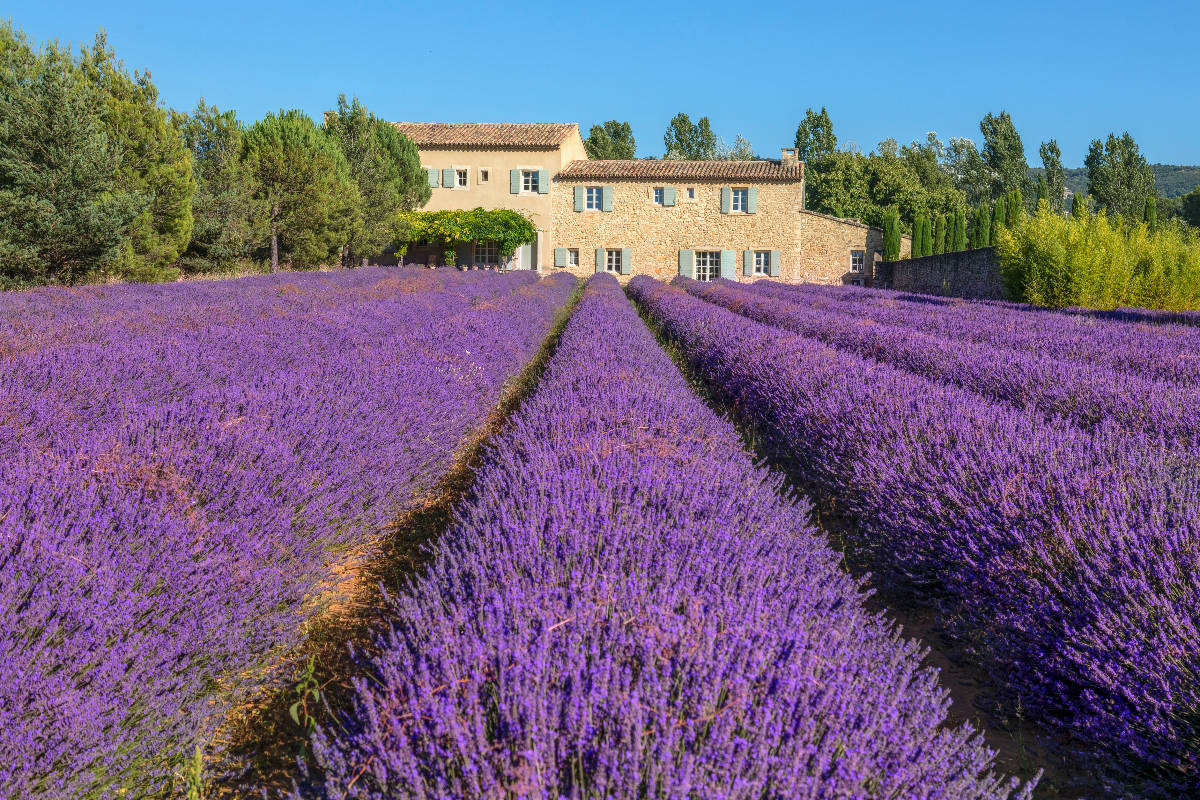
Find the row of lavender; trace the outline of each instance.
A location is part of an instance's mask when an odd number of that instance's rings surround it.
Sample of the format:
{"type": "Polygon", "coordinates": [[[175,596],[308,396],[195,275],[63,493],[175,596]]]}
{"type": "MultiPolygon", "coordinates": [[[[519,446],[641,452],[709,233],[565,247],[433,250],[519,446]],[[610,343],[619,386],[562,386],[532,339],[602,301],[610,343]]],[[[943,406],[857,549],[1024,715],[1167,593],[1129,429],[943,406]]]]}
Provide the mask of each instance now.
{"type": "Polygon", "coordinates": [[[1104,366],[930,333],[904,324],[902,314],[893,314],[893,323],[872,319],[872,304],[855,292],[828,308],[810,301],[804,292],[755,285],[753,289],[727,280],[709,284],[678,277],[675,281],[692,294],[746,316],[934,380],[955,384],[1011,405],[1036,409],[1051,417],[1063,417],[1089,430],[1106,421],[1186,446],[1200,445],[1200,388],[1194,385],[1150,378],[1104,366]]]}
{"type": "Polygon", "coordinates": [[[972,638],[1020,707],[1149,768],[1164,785],[1199,791],[1200,691],[1200,494],[1193,457],[1159,445],[1155,438],[1102,421],[1088,430],[847,352],[779,327],[759,323],[649,279],[635,278],[629,289],[683,350],[700,375],[761,432],[770,447],[856,518],[862,540],[910,586],[921,586],[940,599],[962,633],[972,638]]]}
{"type": "Polygon", "coordinates": [[[1200,379],[1200,326],[1169,324],[1139,324],[1043,310],[1036,312],[1003,304],[958,300],[853,287],[789,286],[760,280],[752,285],[752,290],[784,299],[801,299],[807,304],[823,310],[851,309],[881,323],[894,324],[964,342],[972,342],[1069,361],[1080,362],[1155,379],[1178,382],[1194,387],[1200,379]]]}
{"type": "Polygon", "coordinates": [[[611,275],[592,278],[538,386],[490,450],[452,529],[437,542],[429,570],[394,599],[394,622],[357,686],[357,711],[342,729],[318,731],[314,748],[325,778],[315,793],[330,798],[608,797],[705,798],[812,797],[1005,798],[1018,788],[989,772],[990,754],[971,730],[942,728],[949,701],[915,642],[900,638],[891,623],[864,610],[862,588],[840,569],[838,556],[811,527],[809,506],[783,498],[779,480],[753,463],[732,426],[716,417],[695,394],[637,316],[611,275]],[[522,492],[511,491],[512,476],[521,476],[522,492]]]}
{"type": "MultiPolygon", "coordinates": [[[[95,300],[113,329],[86,324],[68,305],[34,346],[18,345],[0,364],[0,729],[0,797],[142,797],[164,791],[174,760],[210,738],[226,710],[301,638],[302,622],[322,606],[314,594],[332,561],[367,556],[376,531],[451,467],[456,449],[492,409],[505,384],[536,351],[576,281],[566,275],[537,283],[534,275],[487,276],[367,270],[287,279],[252,279],[174,288],[120,287],[95,300]],[[151,308],[163,324],[148,323],[151,308]]],[[[35,326],[8,305],[7,330],[35,326]]],[[[36,301],[57,303],[52,292],[36,301]]]]}

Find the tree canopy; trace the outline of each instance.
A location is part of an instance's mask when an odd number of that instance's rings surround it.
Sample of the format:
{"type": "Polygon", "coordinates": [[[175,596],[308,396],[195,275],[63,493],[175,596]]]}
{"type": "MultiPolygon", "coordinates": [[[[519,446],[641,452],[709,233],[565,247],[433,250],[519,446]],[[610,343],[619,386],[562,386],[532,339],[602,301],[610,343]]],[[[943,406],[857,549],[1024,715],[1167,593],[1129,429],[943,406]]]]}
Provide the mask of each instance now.
{"type": "Polygon", "coordinates": [[[702,117],[694,124],[686,113],[681,112],[675,115],[669,123],[664,136],[665,153],[663,158],[685,160],[712,160],[717,153],[717,138],[711,127],[708,117],[702,117]]]}
{"type": "Polygon", "coordinates": [[[1120,214],[1125,217],[1137,217],[1141,215],[1145,198],[1154,194],[1154,177],[1153,172],[1130,134],[1126,132],[1119,137],[1111,133],[1104,142],[1098,139],[1091,142],[1085,164],[1088,172],[1089,192],[1099,205],[1110,213],[1120,214]]]}
{"type": "Polygon", "coordinates": [[[636,144],[631,125],[627,122],[611,120],[593,126],[584,142],[584,146],[589,158],[607,160],[626,160],[635,158],[636,144]]]}
{"type": "Polygon", "coordinates": [[[833,153],[837,146],[837,138],[834,132],[832,122],[826,109],[823,105],[819,113],[815,113],[811,107],[806,110],[804,119],[799,123],[794,141],[800,160],[805,162],[816,161],[833,153]]]}

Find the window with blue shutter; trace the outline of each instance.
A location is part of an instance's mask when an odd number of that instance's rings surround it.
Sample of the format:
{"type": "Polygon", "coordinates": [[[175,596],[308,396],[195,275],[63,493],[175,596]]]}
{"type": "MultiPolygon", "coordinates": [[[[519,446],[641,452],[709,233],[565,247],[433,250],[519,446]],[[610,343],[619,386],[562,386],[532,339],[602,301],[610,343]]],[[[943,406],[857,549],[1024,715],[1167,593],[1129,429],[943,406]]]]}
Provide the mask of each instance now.
{"type": "Polygon", "coordinates": [[[678,259],[678,274],[690,278],[693,276],[693,251],[680,249],[678,259]]]}
{"type": "Polygon", "coordinates": [[[606,253],[603,248],[597,248],[595,251],[595,272],[599,273],[605,271],[605,263],[606,253]]]}
{"type": "Polygon", "coordinates": [[[446,188],[453,188],[455,185],[456,177],[454,168],[444,168],[441,177],[442,186],[446,188]]]}
{"type": "Polygon", "coordinates": [[[440,170],[436,168],[427,168],[428,176],[428,182],[430,187],[438,187],[440,184],[440,170]]]}
{"type": "Polygon", "coordinates": [[[724,279],[733,279],[735,275],[736,250],[722,250],[720,253],[720,277],[724,279]]]}
{"type": "Polygon", "coordinates": [[[676,205],[676,187],[665,187],[663,205],[670,207],[676,205]]]}
{"type": "Polygon", "coordinates": [[[743,253],[743,276],[751,276],[754,274],[755,256],[755,252],[751,250],[745,250],[743,253]]]}
{"type": "Polygon", "coordinates": [[[770,266],[769,268],[771,277],[779,277],[781,273],[780,262],[780,250],[772,250],[770,253],[770,266]]]}
{"type": "Polygon", "coordinates": [[[554,248],[554,267],[563,267],[567,266],[567,252],[566,248],[554,248]]]}
{"type": "Polygon", "coordinates": [[[510,172],[510,194],[519,194],[521,190],[521,171],[517,169],[512,169],[510,172]]]}
{"type": "Polygon", "coordinates": [[[581,186],[576,186],[574,189],[574,212],[583,212],[585,208],[585,188],[581,186]]]}
{"type": "Polygon", "coordinates": [[[624,248],[621,252],[621,256],[620,273],[623,275],[629,275],[631,272],[631,248],[624,248]]]}
{"type": "Polygon", "coordinates": [[[604,186],[602,189],[602,211],[607,212],[611,212],[613,209],[613,187],[609,186],[604,186]]]}
{"type": "Polygon", "coordinates": [[[722,187],[720,197],[720,210],[722,214],[727,214],[731,213],[732,197],[732,191],[731,187],[722,187]]]}
{"type": "Polygon", "coordinates": [[[547,170],[539,170],[538,175],[538,186],[537,190],[539,194],[547,194],[550,190],[550,184],[547,170]]]}
{"type": "Polygon", "coordinates": [[[748,189],[746,213],[757,213],[758,197],[758,187],[751,187],[748,189]]]}

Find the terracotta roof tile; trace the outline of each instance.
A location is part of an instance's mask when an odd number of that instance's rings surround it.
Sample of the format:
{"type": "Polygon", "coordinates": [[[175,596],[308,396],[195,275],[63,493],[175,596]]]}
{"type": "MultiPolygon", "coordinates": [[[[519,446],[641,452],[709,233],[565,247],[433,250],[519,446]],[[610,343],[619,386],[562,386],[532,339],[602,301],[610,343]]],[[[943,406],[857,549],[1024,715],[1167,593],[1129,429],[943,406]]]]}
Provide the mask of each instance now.
{"type": "Polygon", "coordinates": [[[556,149],[571,133],[579,131],[576,123],[441,123],[393,122],[393,126],[413,140],[418,147],[433,148],[511,148],[556,149]]]}
{"type": "Polygon", "coordinates": [[[736,180],[798,182],[803,178],[803,164],[784,165],[777,161],[700,161],[636,159],[632,160],[578,160],[570,162],[559,172],[558,177],[564,180],[736,180]]]}

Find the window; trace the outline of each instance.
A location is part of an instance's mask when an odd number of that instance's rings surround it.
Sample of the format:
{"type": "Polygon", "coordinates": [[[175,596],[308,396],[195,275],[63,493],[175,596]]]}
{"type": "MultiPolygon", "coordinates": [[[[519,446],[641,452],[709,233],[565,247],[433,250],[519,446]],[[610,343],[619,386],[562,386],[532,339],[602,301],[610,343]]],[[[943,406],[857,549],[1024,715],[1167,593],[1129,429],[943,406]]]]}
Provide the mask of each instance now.
{"type": "Polygon", "coordinates": [[[856,286],[863,286],[863,282],[862,278],[851,278],[849,281],[849,285],[856,286]]]}
{"type": "Polygon", "coordinates": [[[497,265],[499,262],[497,244],[493,241],[477,241],[474,245],[474,263],[477,265],[497,265]]]}
{"type": "Polygon", "coordinates": [[[622,262],[622,251],[619,249],[608,249],[606,252],[606,263],[605,267],[607,272],[614,273],[620,273],[622,262]]]}
{"type": "Polygon", "coordinates": [[[734,212],[748,212],[748,197],[749,191],[745,188],[734,188],[732,191],[732,203],[731,210],[734,212]]]}
{"type": "Polygon", "coordinates": [[[853,250],[851,253],[851,272],[860,274],[864,272],[865,251],[857,250],[853,250]]]}
{"type": "Polygon", "coordinates": [[[585,208],[589,210],[602,210],[602,191],[601,187],[586,187],[586,199],[585,208]]]}
{"type": "Polygon", "coordinates": [[[490,175],[490,170],[487,168],[481,168],[479,171],[479,183],[488,183],[490,175]]]}
{"type": "Polygon", "coordinates": [[[579,250],[576,248],[572,248],[567,250],[567,267],[575,267],[579,266],[579,250]]]}
{"type": "Polygon", "coordinates": [[[468,184],[468,169],[456,169],[456,187],[461,188],[466,188],[468,184]]]}
{"type": "Polygon", "coordinates": [[[760,250],[753,253],[753,275],[765,275],[769,276],[770,272],[770,251],[764,251],[760,250]]]}
{"type": "Polygon", "coordinates": [[[697,251],[695,254],[695,279],[701,281],[714,281],[720,276],[720,251],[697,251]]]}
{"type": "Polygon", "coordinates": [[[532,193],[538,193],[540,188],[539,183],[539,174],[537,170],[522,170],[521,174],[522,178],[522,191],[532,193]]]}
{"type": "Polygon", "coordinates": [[[696,192],[695,187],[688,187],[686,190],[686,195],[688,200],[695,200],[696,196],[696,192]]]}
{"type": "Polygon", "coordinates": [[[655,187],[653,190],[653,203],[660,206],[664,205],[665,193],[665,189],[662,187],[655,187]]]}

